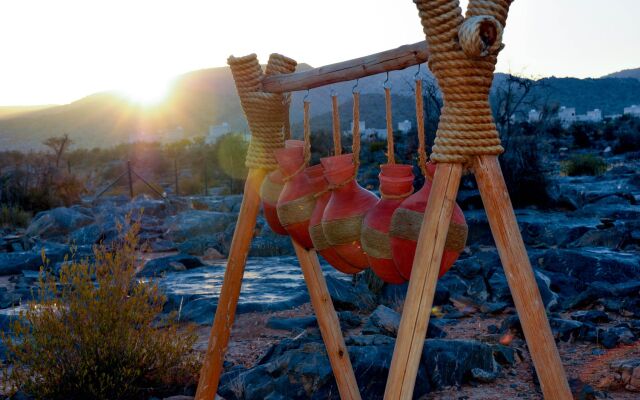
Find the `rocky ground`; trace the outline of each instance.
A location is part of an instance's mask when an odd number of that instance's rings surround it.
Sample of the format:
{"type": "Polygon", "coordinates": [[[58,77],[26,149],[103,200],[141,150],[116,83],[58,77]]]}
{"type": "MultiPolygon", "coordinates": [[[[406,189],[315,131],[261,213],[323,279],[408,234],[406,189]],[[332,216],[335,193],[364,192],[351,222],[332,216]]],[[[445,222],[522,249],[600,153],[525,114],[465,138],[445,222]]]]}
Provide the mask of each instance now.
{"type": "MultiPolygon", "coordinates": [[[[553,177],[553,211],[522,209],[516,213],[565,367],[578,398],[634,399],[640,397],[640,268],[640,176],[637,164],[627,162],[598,177],[553,177]]],[[[163,200],[139,197],[130,202],[126,198],[112,197],[67,208],[60,208],[37,214],[26,231],[5,230],[0,236],[0,326],[4,330],[20,305],[30,299],[44,250],[54,269],[71,253],[78,257],[91,257],[91,247],[102,240],[107,243],[118,236],[117,224],[128,214],[139,216],[145,248],[141,255],[140,277],[156,279],[169,298],[164,311],[179,311],[181,320],[201,325],[199,348],[204,348],[216,305],[241,196],[212,196],[163,200]]],[[[541,398],[535,375],[477,191],[467,187],[459,198],[469,225],[469,245],[453,268],[438,283],[432,320],[422,357],[415,397],[429,399],[468,399],[541,398]]],[[[301,274],[288,239],[273,234],[260,217],[250,255],[231,344],[219,392],[224,399],[339,398],[301,274]]],[[[407,285],[375,287],[363,277],[353,279],[322,265],[340,319],[363,398],[381,399],[407,285]]]]}

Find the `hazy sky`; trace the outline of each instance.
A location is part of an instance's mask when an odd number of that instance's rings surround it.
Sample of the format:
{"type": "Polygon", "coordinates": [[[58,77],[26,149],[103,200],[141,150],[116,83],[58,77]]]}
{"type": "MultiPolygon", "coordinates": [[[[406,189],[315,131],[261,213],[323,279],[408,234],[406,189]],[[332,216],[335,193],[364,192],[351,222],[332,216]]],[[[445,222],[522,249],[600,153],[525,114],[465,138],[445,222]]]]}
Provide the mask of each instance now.
{"type": "MultiPolygon", "coordinates": [[[[97,91],[115,89],[122,90],[142,98],[159,97],[171,77],[192,70],[225,65],[229,54],[240,55],[256,52],[265,63],[270,52],[278,52],[316,66],[356,57],[425,39],[412,0],[326,0],[322,1],[290,0],[182,0],[178,1],[116,0],[5,0],[0,3],[0,36],[2,40],[0,70],[0,105],[66,103],[97,91]]],[[[507,47],[501,54],[498,69],[535,77],[558,76],[596,77],[622,69],[640,67],[640,0],[516,0],[512,6],[505,37],[507,47]]]]}

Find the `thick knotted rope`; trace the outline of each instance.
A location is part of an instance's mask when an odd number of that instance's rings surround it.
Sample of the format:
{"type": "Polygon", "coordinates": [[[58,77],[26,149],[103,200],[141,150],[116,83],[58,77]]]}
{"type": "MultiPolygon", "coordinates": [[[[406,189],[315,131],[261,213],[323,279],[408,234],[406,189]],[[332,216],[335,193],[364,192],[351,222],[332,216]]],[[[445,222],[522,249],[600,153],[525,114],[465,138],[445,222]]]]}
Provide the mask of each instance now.
{"type": "MultiPolygon", "coordinates": [[[[273,155],[273,151],[284,146],[284,129],[288,115],[289,101],[285,95],[263,92],[261,83],[263,75],[262,69],[255,54],[243,57],[229,57],[228,62],[232,72],[240,100],[248,122],[250,131],[252,135],[245,163],[250,168],[260,168],[270,170],[277,168],[277,163],[273,155]]],[[[295,61],[279,54],[271,54],[266,70],[266,74],[292,73],[297,65],[295,61]]]]}
{"type": "Polygon", "coordinates": [[[493,119],[489,103],[489,94],[498,53],[502,47],[501,38],[511,0],[470,0],[465,19],[462,15],[458,0],[415,0],[431,53],[429,64],[431,70],[438,80],[443,93],[444,102],[431,159],[437,162],[467,163],[469,155],[500,154],[503,150],[493,119]]]}

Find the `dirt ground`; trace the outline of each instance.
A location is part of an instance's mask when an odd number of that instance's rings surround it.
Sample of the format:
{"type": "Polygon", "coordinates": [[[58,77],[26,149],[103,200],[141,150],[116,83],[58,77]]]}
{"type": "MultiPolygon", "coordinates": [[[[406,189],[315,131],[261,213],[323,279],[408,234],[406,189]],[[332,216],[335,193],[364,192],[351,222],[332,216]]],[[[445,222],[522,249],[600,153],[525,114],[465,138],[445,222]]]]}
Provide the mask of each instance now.
{"type": "MultiPolygon", "coordinates": [[[[489,343],[500,343],[508,345],[517,350],[518,360],[514,367],[503,371],[495,382],[466,384],[459,388],[450,388],[431,393],[422,399],[467,400],[542,399],[542,395],[534,382],[535,376],[534,369],[524,340],[512,335],[489,334],[488,327],[492,325],[500,326],[504,316],[486,318],[479,314],[473,314],[454,325],[446,326],[447,338],[459,338],[474,339],[489,343]]],[[[611,391],[598,388],[604,379],[612,375],[608,364],[614,360],[640,357],[640,345],[626,346],[608,350],[592,343],[578,342],[571,343],[559,342],[559,351],[569,379],[577,379],[605,393],[606,398],[618,400],[640,400],[640,393],[629,392],[624,389],[611,391]]],[[[269,347],[285,337],[296,337],[294,333],[267,328],[266,324],[270,317],[298,317],[312,315],[313,311],[310,304],[305,304],[295,309],[269,313],[250,313],[238,315],[234,324],[226,360],[251,367],[269,347]]],[[[200,327],[197,349],[206,350],[210,327],[200,327]]]]}

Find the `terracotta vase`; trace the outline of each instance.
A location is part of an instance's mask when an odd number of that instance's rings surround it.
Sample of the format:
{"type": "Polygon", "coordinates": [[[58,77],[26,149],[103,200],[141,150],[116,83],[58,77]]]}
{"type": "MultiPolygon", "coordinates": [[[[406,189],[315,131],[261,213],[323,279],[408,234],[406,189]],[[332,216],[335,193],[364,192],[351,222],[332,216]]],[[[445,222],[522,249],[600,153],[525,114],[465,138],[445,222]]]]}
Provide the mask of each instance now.
{"type": "Polygon", "coordinates": [[[312,248],[313,244],[309,232],[309,222],[315,207],[316,201],[315,194],[321,190],[316,188],[304,171],[305,164],[304,147],[304,142],[297,140],[287,140],[287,147],[274,151],[275,158],[285,179],[285,183],[277,203],[277,213],[279,221],[284,228],[295,241],[306,249],[312,248]]]}
{"type": "MultiPolygon", "coordinates": [[[[405,279],[409,279],[417,246],[417,242],[432,185],[431,181],[435,167],[432,163],[428,167],[429,172],[421,189],[404,200],[395,211],[392,217],[389,233],[391,238],[391,245],[393,258],[400,273],[405,279]]],[[[452,215],[439,272],[439,276],[444,275],[457,259],[464,248],[466,241],[468,229],[464,216],[460,207],[456,204],[452,215]]]]}
{"type": "Polygon", "coordinates": [[[377,204],[379,200],[377,196],[361,187],[355,180],[355,166],[352,159],[352,154],[342,154],[344,155],[322,158],[321,162],[325,170],[325,177],[333,189],[323,214],[322,221],[323,232],[328,242],[337,253],[354,268],[363,269],[368,268],[368,259],[361,246],[361,238],[362,222],[366,213],[377,204]]]}
{"type": "Polygon", "coordinates": [[[354,274],[360,271],[361,269],[353,267],[340,256],[335,249],[330,246],[324,234],[322,227],[322,217],[327,204],[332,194],[327,190],[328,184],[324,175],[324,169],[321,164],[306,168],[305,173],[313,187],[317,189],[315,207],[309,221],[309,232],[311,240],[316,251],[332,266],[339,271],[348,274],[354,274]]]}
{"type": "Polygon", "coordinates": [[[402,283],[406,281],[396,266],[393,258],[389,230],[393,213],[407,197],[413,193],[413,178],[412,165],[392,164],[381,165],[380,182],[380,191],[382,198],[366,215],[363,224],[361,238],[362,246],[367,256],[370,266],[377,276],[386,282],[396,284],[402,283]]]}
{"type": "MultiPolygon", "coordinates": [[[[270,228],[276,233],[282,235],[288,235],[288,233],[279,220],[277,213],[277,203],[284,186],[284,177],[280,169],[276,169],[267,175],[263,181],[260,190],[260,194],[262,202],[263,214],[270,228]]],[[[287,141],[285,144],[285,148],[290,147],[297,147],[300,145],[290,142],[301,142],[299,141],[287,141]]]]}

